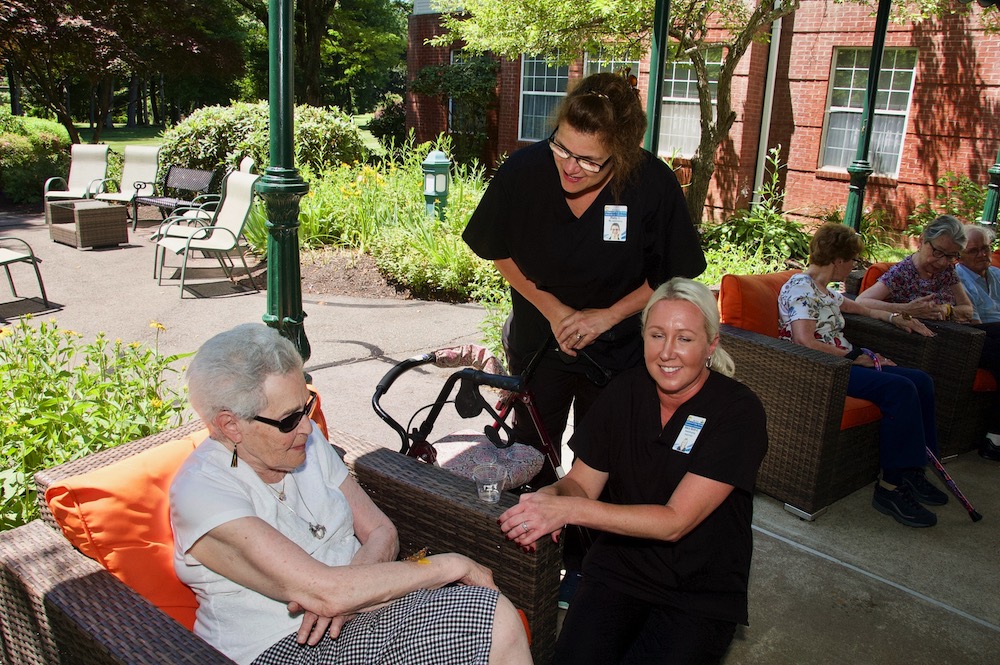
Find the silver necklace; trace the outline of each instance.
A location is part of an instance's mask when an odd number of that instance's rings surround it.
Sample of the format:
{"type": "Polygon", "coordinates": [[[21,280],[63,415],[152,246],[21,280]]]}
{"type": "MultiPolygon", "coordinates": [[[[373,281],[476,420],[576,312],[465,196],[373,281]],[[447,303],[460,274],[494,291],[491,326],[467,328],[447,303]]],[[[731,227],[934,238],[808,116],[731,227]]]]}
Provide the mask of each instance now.
{"type": "MultiPolygon", "coordinates": [[[[315,517],[304,500],[294,480],[292,485],[299,498],[299,501],[309,514],[311,520],[307,520],[309,530],[316,539],[321,540],[326,536],[326,527],[316,522],[315,517]]],[[[284,507],[295,516],[304,519],[291,507],[285,503],[287,496],[284,489],[285,480],[289,477],[288,473],[282,478],[280,490],[276,490],[271,484],[264,483],[278,500],[279,504],[284,507]]]]}

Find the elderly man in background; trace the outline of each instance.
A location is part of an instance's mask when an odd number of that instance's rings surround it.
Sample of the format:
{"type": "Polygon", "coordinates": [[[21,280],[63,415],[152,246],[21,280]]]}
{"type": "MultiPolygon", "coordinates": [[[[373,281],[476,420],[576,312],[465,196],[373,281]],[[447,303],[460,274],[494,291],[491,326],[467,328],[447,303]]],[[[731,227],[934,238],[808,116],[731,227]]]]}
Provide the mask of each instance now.
{"type": "MultiPolygon", "coordinates": [[[[991,228],[974,224],[964,225],[967,241],[956,267],[956,272],[974,307],[976,326],[985,330],[988,336],[1000,336],[1000,269],[990,264],[996,234],[991,228]]],[[[989,460],[1000,461],[1000,423],[995,423],[980,448],[980,455],[989,460]]],[[[999,359],[995,359],[991,366],[995,367],[999,359]]],[[[988,350],[984,347],[983,354],[987,354],[988,350]]]]}

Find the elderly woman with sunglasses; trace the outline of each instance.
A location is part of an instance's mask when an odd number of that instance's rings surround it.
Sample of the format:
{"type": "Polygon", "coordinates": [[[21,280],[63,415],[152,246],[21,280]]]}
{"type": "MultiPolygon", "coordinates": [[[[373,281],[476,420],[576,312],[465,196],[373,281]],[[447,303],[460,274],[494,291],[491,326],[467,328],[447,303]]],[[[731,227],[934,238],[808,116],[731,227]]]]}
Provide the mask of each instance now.
{"type": "MultiPolygon", "coordinates": [[[[565,98],[556,113],[550,137],[515,153],[499,168],[463,234],[474,253],[493,262],[511,287],[512,313],[504,328],[504,343],[512,373],[522,373],[536,354],[542,354],[528,382],[545,429],[553,441],[561,441],[571,406],[578,425],[610,377],[643,361],[639,314],[655,287],[674,276],[696,277],[707,265],[680,186],[670,167],[641,147],[647,121],[638,94],[627,77],[602,72],[583,78],[565,98]]],[[[515,406],[514,431],[519,441],[538,445],[538,436],[527,413],[519,402],[515,406]]],[[[567,581],[579,580],[579,549],[569,543],[566,551],[567,581]]],[[[568,603],[573,585],[565,583],[559,604],[568,603]]],[[[536,485],[553,481],[556,477],[536,478],[536,485]]]]}
{"type": "Polygon", "coordinates": [[[343,462],[308,417],[317,396],[306,387],[301,359],[293,344],[262,324],[246,324],[208,339],[195,356],[187,372],[190,401],[211,434],[182,465],[170,489],[170,512],[175,542],[175,569],[180,579],[194,590],[199,602],[194,632],[238,663],[272,664],[305,663],[531,663],[526,637],[515,609],[497,590],[489,570],[458,554],[439,554],[416,561],[396,561],[398,544],[395,527],[351,477],[343,462]]]}
{"type": "Polygon", "coordinates": [[[955,266],[966,243],[964,225],[953,216],[943,214],[926,226],[920,237],[920,249],[891,268],[874,284],[857,297],[857,302],[869,308],[909,315],[914,317],[935,320],[952,320],[964,323],[973,322],[975,315],[973,306],[956,273],[955,266]]]}

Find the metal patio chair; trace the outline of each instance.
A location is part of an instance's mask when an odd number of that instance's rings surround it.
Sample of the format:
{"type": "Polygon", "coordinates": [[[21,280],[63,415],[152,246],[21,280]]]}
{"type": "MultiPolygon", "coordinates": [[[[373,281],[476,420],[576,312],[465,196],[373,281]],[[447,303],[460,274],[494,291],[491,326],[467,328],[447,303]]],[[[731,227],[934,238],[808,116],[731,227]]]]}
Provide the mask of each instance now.
{"type": "Polygon", "coordinates": [[[18,297],[15,288],[10,270],[10,264],[19,262],[28,263],[33,267],[42,297],[44,305],[48,308],[49,304],[38,265],[42,260],[35,256],[29,244],[20,238],[10,237],[2,237],[0,241],[0,264],[4,268],[9,286],[14,297],[18,297]],[[9,242],[13,242],[23,244],[23,250],[19,245],[17,250],[2,246],[9,242]]]}

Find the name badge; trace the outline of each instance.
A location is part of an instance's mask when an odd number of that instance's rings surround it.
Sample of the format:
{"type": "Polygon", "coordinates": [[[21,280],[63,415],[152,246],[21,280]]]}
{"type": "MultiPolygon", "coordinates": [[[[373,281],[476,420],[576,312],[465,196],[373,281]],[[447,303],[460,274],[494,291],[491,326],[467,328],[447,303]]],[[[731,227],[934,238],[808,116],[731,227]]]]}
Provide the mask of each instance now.
{"type": "Polygon", "coordinates": [[[685,454],[689,454],[695,442],[703,428],[706,421],[704,417],[690,415],[687,419],[672,447],[673,450],[685,454]]]}
{"type": "Polygon", "coordinates": [[[603,240],[610,242],[624,242],[626,239],[627,227],[627,206],[621,205],[606,205],[604,211],[603,240]]]}

